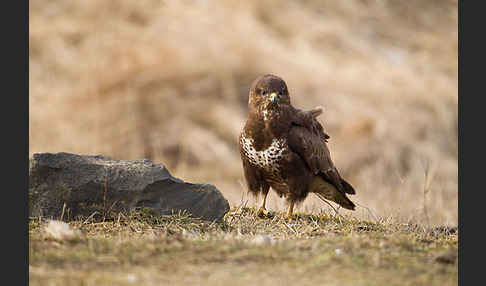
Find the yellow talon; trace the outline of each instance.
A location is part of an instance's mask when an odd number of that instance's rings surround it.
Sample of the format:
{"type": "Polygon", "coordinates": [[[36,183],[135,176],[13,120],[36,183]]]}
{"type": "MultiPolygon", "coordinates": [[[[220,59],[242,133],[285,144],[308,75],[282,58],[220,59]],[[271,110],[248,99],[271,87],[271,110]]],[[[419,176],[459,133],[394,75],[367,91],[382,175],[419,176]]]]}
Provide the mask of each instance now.
{"type": "Polygon", "coordinates": [[[264,207],[261,207],[258,211],[257,213],[258,217],[263,218],[268,217],[269,213],[264,207]]]}
{"type": "Polygon", "coordinates": [[[266,206],[266,200],[268,193],[269,192],[265,193],[263,199],[262,204],[260,208],[257,213],[257,216],[261,218],[267,217],[269,213],[268,212],[266,209],[265,204],[266,206]]]}
{"type": "Polygon", "coordinates": [[[291,220],[295,218],[295,216],[293,213],[294,203],[295,202],[291,201],[289,206],[287,214],[283,217],[286,218],[284,219],[291,220]]]}

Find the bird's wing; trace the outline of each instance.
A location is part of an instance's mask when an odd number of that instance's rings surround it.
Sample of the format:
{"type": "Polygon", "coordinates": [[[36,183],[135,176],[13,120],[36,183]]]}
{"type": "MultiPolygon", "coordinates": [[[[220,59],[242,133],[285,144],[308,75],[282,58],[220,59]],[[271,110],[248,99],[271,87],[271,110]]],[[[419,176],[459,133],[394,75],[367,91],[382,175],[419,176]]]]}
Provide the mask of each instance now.
{"type": "Polygon", "coordinates": [[[324,130],[321,124],[315,118],[321,114],[322,114],[322,107],[318,107],[308,111],[304,111],[296,108],[291,108],[293,109],[289,111],[292,115],[292,122],[293,124],[305,127],[312,133],[316,135],[326,142],[327,142],[330,137],[324,130]]]}
{"type": "Polygon", "coordinates": [[[297,124],[293,124],[289,131],[288,140],[289,147],[303,159],[314,174],[322,174],[323,178],[334,186],[340,191],[344,193],[345,189],[342,184],[342,180],[331,159],[330,153],[325,140],[325,134],[319,122],[314,118],[317,123],[314,123],[322,130],[317,135],[315,131],[297,124]]]}

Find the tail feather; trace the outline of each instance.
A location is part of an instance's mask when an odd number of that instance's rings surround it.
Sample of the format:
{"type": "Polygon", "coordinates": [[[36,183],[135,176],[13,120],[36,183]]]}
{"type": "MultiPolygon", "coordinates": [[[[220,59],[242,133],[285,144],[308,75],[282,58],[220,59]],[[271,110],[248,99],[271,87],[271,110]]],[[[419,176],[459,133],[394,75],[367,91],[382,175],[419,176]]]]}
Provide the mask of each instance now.
{"type": "Polygon", "coordinates": [[[355,195],[353,194],[357,194],[356,193],[354,189],[351,184],[350,184],[346,181],[343,179],[341,179],[341,183],[343,187],[345,193],[355,195]]]}
{"type": "MultiPolygon", "coordinates": [[[[316,193],[328,200],[330,200],[338,204],[344,208],[351,210],[355,210],[355,204],[347,197],[345,193],[340,192],[336,187],[329,183],[319,176],[315,176],[313,181],[310,187],[310,192],[316,193]]],[[[345,183],[346,186],[350,186],[349,184],[345,183]]],[[[354,190],[351,186],[351,190],[355,191],[354,190]]]]}

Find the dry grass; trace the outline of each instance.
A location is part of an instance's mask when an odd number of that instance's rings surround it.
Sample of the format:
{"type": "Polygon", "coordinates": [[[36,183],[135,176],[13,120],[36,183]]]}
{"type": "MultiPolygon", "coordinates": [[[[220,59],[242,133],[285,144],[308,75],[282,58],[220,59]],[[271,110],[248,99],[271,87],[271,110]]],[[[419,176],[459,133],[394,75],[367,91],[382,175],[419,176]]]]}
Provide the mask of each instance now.
{"type": "Polygon", "coordinates": [[[283,213],[273,212],[268,219],[258,219],[253,208],[231,209],[222,222],[210,223],[193,219],[183,214],[161,217],[155,216],[144,210],[125,215],[120,215],[104,221],[94,221],[83,218],[69,222],[69,227],[82,234],[70,239],[54,238],[47,230],[48,223],[37,219],[29,221],[29,265],[30,285],[229,285],[343,285],[457,285],[458,274],[457,261],[457,228],[427,228],[411,224],[395,224],[383,221],[375,223],[346,216],[340,218],[325,212],[312,215],[299,214],[294,221],[283,220],[283,213]]]}
{"type": "MultiPolygon", "coordinates": [[[[403,222],[457,225],[458,160],[457,141],[457,1],[290,1],[162,1],[154,0],[132,1],[35,1],[29,1],[30,106],[29,137],[30,153],[62,151],[85,154],[101,154],[120,159],[148,158],[167,165],[174,175],[188,181],[212,183],[218,187],[234,207],[245,199],[242,171],[235,140],[245,120],[248,88],[252,80],[260,74],[273,73],[283,77],[288,84],[294,105],[306,109],[323,104],[326,112],[319,118],[330,135],[330,147],[334,161],[343,174],[359,190],[354,199],[380,216],[403,222]],[[424,197],[424,184],[429,192],[424,197]]],[[[310,196],[299,209],[308,213],[329,208],[310,196]]],[[[285,204],[272,193],[269,201],[271,210],[282,210],[285,204]]],[[[359,207],[355,217],[368,218],[369,212],[359,207]]]]}

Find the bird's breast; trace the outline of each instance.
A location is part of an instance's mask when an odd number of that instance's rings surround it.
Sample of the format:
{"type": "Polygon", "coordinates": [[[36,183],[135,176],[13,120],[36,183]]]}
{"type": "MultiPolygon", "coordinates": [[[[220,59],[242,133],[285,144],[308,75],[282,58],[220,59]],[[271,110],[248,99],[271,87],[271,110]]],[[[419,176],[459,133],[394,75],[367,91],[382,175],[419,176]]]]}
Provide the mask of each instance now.
{"type": "Polygon", "coordinates": [[[242,137],[241,135],[240,143],[242,146],[243,151],[246,157],[252,164],[272,173],[278,173],[280,170],[281,162],[288,150],[287,141],[283,138],[274,138],[270,145],[265,149],[257,151],[254,146],[254,138],[247,138],[244,133],[242,137]]]}

